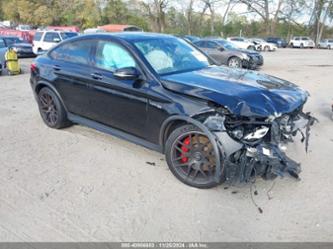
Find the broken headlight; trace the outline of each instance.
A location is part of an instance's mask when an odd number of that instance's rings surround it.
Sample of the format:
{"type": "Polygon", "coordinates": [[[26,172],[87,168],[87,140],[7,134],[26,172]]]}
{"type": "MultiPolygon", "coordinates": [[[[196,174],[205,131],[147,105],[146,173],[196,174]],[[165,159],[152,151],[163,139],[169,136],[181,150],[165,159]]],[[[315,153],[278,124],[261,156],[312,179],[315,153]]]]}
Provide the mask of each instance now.
{"type": "Polygon", "coordinates": [[[269,129],[269,128],[265,126],[261,126],[256,128],[252,131],[246,134],[243,138],[244,140],[252,142],[256,140],[261,139],[268,133],[269,129]]]}
{"type": "Polygon", "coordinates": [[[236,128],[230,131],[230,132],[232,136],[233,137],[238,140],[244,140],[248,142],[254,142],[263,138],[264,138],[269,131],[269,127],[263,126],[257,127],[250,129],[246,129],[242,126],[240,126],[236,128]]]}
{"type": "Polygon", "coordinates": [[[230,136],[234,139],[240,141],[244,143],[255,144],[255,143],[260,141],[261,140],[269,133],[271,125],[270,123],[260,119],[254,118],[248,118],[244,117],[240,118],[232,117],[229,116],[225,121],[225,126],[230,136]]]}

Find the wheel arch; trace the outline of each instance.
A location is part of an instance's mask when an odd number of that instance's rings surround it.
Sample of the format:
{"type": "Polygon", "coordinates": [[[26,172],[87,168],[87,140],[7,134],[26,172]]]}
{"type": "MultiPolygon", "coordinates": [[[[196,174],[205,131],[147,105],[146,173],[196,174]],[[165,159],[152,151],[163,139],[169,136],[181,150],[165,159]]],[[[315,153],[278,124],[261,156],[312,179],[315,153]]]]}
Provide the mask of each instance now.
{"type": "Polygon", "coordinates": [[[66,111],[67,113],[68,111],[68,110],[61,96],[55,87],[51,84],[45,81],[41,81],[39,82],[38,82],[34,88],[34,92],[37,97],[38,95],[38,94],[42,88],[47,87],[51,89],[56,95],[66,111]]]}

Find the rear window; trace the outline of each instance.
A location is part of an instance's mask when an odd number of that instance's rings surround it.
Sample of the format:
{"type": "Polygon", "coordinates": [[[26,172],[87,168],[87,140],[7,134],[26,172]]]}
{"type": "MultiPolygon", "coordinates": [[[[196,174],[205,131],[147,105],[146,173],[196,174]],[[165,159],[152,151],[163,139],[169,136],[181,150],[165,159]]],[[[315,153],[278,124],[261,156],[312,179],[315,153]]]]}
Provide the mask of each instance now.
{"type": "Polygon", "coordinates": [[[44,33],[40,32],[36,32],[34,36],[34,41],[40,41],[42,37],[42,34],[44,33]]]}
{"type": "Polygon", "coordinates": [[[44,42],[55,42],[60,41],[60,37],[58,33],[54,32],[49,32],[47,33],[46,33],[44,38],[44,42]]]}
{"type": "Polygon", "coordinates": [[[61,36],[63,40],[64,40],[74,37],[78,35],[76,32],[63,32],[65,33],[61,33],[61,36]]]}
{"type": "Polygon", "coordinates": [[[328,42],[333,43],[333,39],[329,40],[328,41],[328,42]]]}

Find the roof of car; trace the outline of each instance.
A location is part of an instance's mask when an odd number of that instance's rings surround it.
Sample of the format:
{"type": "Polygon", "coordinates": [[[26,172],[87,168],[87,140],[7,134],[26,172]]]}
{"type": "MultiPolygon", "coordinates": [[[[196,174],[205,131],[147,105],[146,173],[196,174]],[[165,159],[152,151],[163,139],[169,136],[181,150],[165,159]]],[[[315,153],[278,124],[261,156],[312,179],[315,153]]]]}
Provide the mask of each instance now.
{"type": "Polygon", "coordinates": [[[4,35],[0,35],[0,38],[13,38],[17,39],[15,38],[19,39],[19,37],[15,36],[9,36],[5,35],[4,37],[4,35]]]}
{"type": "Polygon", "coordinates": [[[159,38],[172,38],[176,36],[165,34],[156,33],[142,32],[120,32],[118,33],[104,33],[88,34],[82,35],[77,38],[78,39],[86,37],[99,38],[111,37],[109,38],[115,37],[120,38],[127,41],[146,40],[154,39],[159,38]]]}
{"type": "Polygon", "coordinates": [[[223,41],[227,42],[225,39],[221,38],[203,38],[199,40],[198,39],[198,43],[200,41],[223,41]]]}

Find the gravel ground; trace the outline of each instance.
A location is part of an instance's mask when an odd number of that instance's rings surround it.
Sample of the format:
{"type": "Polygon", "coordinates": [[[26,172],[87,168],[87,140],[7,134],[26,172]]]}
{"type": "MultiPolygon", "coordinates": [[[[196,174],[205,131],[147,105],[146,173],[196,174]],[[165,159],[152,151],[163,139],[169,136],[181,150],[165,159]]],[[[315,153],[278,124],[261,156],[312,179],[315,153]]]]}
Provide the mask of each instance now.
{"type": "MultiPolygon", "coordinates": [[[[82,126],[75,126],[62,130],[48,129],[41,120],[29,84],[29,75],[7,76],[0,76],[0,177],[1,181],[0,196],[0,241],[251,241],[333,241],[333,180],[332,160],[333,142],[333,122],[330,118],[330,106],[333,102],[333,86],[332,82],[333,60],[333,51],[317,50],[282,49],[274,53],[264,53],[265,65],[261,71],[282,77],[298,84],[309,91],[311,96],[304,109],[312,112],[320,121],[312,130],[309,154],[305,153],[303,144],[299,142],[290,145],[288,153],[291,157],[302,163],[303,171],[299,182],[289,178],[279,179],[273,182],[258,180],[252,190],[256,189],[259,195],[253,195],[254,200],[264,213],[259,212],[251,199],[249,186],[225,189],[223,185],[213,189],[201,190],[189,187],[179,182],[170,172],[162,155],[133,144],[82,126]],[[155,165],[146,164],[153,161],[155,165]]],[[[28,72],[30,58],[21,61],[25,72],[28,72]]]]}

